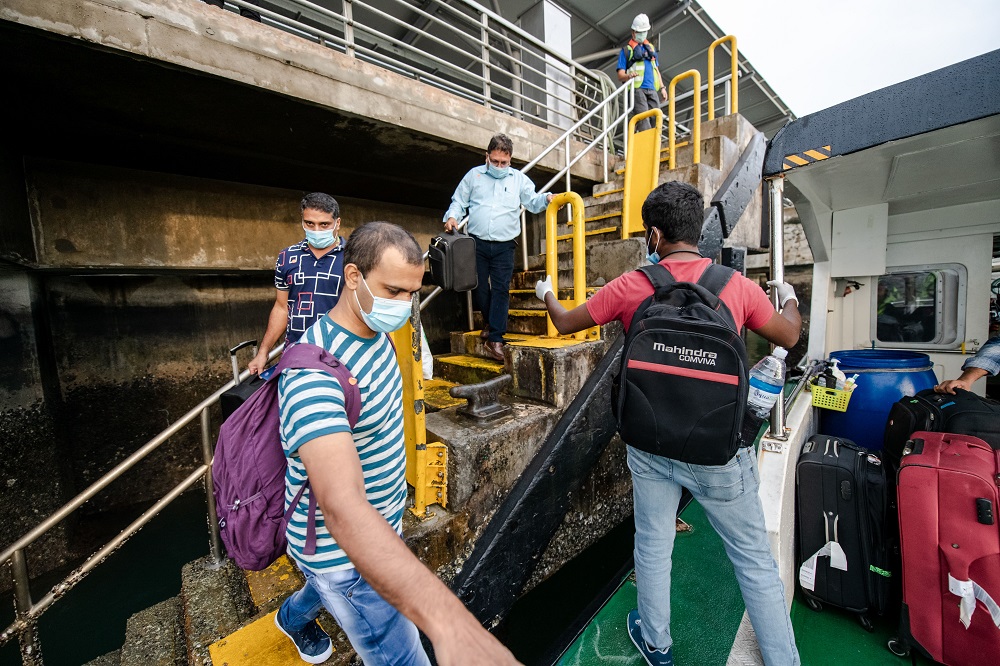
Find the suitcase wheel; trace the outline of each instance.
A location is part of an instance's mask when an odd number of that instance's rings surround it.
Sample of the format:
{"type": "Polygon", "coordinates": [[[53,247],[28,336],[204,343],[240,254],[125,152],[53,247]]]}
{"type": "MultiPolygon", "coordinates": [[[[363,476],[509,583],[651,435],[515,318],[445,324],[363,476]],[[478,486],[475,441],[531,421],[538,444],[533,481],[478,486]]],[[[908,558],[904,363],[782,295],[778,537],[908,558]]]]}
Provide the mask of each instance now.
{"type": "Polygon", "coordinates": [[[875,630],[872,622],[867,615],[861,614],[857,616],[858,620],[862,627],[866,632],[871,633],[875,630]]]}
{"type": "Polygon", "coordinates": [[[894,637],[888,641],[887,646],[890,652],[892,652],[896,657],[904,658],[910,656],[911,650],[909,646],[899,639],[894,637]]]}
{"type": "Polygon", "coordinates": [[[820,612],[824,609],[822,603],[812,598],[806,597],[806,602],[809,608],[816,612],[820,612]]]}

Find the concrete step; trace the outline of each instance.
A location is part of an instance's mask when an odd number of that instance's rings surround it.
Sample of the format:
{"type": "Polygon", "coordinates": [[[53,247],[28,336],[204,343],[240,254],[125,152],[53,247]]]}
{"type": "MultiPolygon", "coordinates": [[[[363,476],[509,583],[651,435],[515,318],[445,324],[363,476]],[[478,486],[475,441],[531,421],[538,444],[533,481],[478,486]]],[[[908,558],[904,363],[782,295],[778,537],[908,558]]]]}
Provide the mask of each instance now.
{"type": "Polygon", "coordinates": [[[271,565],[262,571],[243,571],[251,599],[258,612],[269,612],[278,608],[283,600],[289,595],[300,588],[305,582],[305,578],[297,567],[287,555],[283,555],[271,565]]]}
{"type": "Polygon", "coordinates": [[[120,652],[120,666],[185,666],[188,662],[184,633],[182,606],[179,597],[173,597],[150,607],[131,616],[127,621],[125,641],[120,652]]]}
{"type": "MultiPolygon", "coordinates": [[[[523,309],[538,310],[546,309],[544,303],[537,298],[534,289],[510,290],[510,308],[519,310],[523,309]]],[[[574,290],[570,287],[564,288],[560,286],[558,298],[565,301],[574,298],[574,290]]],[[[597,287],[587,287],[587,299],[596,292],[597,287]]],[[[560,281],[560,285],[565,284],[560,281]]]]}
{"type": "Polygon", "coordinates": [[[115,650],[115,651],[104,654],[84,664],[83,666],[120,666],[121,650],[115,650]]]}
{"type": "Polygon", "coordinates": [[[181,599],[183,606],[184,622],[187,643],[188,663],[192,666],[206,666],[211,663],[209,655],[209,645],[231,634],[244,624],[254,614],[255,610],[244,573],[228,558],[221,566],[214,564],[209,556],[191,562],[182,568],[181,599]]]}
{"type": "Polygon", "coordinates": [[[491,359],[465,354],[446,354],[434,356],[434,376],[459,384],[476,384],[504,374],[504,364],[491,359]]]}
{"type": "MultiPolygon", "coordinates": [[[[485,357],[484,348],[484,342],[480,336],[481,329],[467,332],[461,331],[452,331],[450,335],[450,348],[452,354],[485,357]]],[[[532,336],[508,332],[504,337],[505,343],[520,342],[530,340],[532,336]]],[[[459,402],[464,405],[464,399],[459,402]]]]}
{"type": "MultiPolygon", "coordinates": [[[[293,643],[276,627],[274,619],[278,610],[274,610],[258,617],[222,639],[215,642],[209,647],[212,663],[221,666],[299,666],[304,663],[298,655],[293,643]]],[[[318,621],[322,628],[329,633],[333,642],[334,651],[330,658],[321,663],[331,666],[347,666],[354,657],[354,652],[343,634],[324,612],[318,621]]]]}
{"type": "MultiPolygon", "coordinates": [[[[458,384],[442,379],[435,378],[430,380],[423,380],[424,396],[424,403],[427,413],[431,413],[454,406],[464,404],[465,400],[451,397],[448,390],[458,384]]],[[[478,338],[478,331],[475,336],[478,338]]]]}
{"type": "MultiPolygon", "coordinates": [[[[507,332],[511,334],[544,335],[547,330],[546,319],[544,310],[529,309],[510,309],[508,313],[507,332]]],[[[474,318],[474,322],[477,327],[482,327],[482,318],[480,313],[476,312],[474,318]]]]}

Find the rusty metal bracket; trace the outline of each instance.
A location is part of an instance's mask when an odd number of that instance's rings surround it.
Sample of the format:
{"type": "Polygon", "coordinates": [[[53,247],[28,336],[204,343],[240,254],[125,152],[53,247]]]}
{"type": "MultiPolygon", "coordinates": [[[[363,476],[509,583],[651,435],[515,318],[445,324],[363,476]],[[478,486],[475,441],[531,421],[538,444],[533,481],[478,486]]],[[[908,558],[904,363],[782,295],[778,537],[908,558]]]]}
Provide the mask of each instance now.
{"type": "Polygon", "coordinates": [[[457,413],[481,423],[492,421],[511,413],[512,409],[509,405],[502,404],[499,400],[499,393],[512,384],[513,380],[511,375],[506,374],[478,384],[464,385],[452,387],[449,392],[452,397],[468,400],[468,404],[457,409],[457,413]]]}
{"type": "Polygon", "coordinates": [[[448,456],[447,446],[439,442],[426,444],[416,450],[416,482],[414,486],[414,505],[410,510],[416,517],[423,519],[431,517],[426,507],[432,504],[438,504],[443,507],[447,507],[447,478],[448,456]]]}

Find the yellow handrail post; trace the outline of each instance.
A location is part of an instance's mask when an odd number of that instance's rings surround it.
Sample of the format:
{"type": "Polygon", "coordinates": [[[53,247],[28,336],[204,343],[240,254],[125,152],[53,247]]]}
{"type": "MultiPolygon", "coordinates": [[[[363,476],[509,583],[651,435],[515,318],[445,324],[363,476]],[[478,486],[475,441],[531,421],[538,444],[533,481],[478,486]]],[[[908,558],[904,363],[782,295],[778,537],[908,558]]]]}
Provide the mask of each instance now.
{"type": "MultiPolygon", "coordinates": [[[[553,291],[557,300],[559,300],[557,235],[558,227],[558,211],[565,203],[572,207],[573,287],[573,298],[569,301],[558,301],[565,307],[570,308],[586,303],[586,226],[583,218],[584,206],[582,198],[576,192],[564,192],[554,195],[546,210],[546,274],[551,277],[553,291]]],[[[547,336],[558,337],[558,333],[550,316],[547,316],[547,336]]],[[[594,336],[594,328],[573,334],[576,339],[581,340],[594,336]]]]}
{"type": "Polygon", "coordinates": [[[447,502],[447,447],[441,443],[427,443],[425,416],[420,333],[413,323],[418,320],[415,315],[407,324],[392,334],[398,364],[402,375],[404,432],[406,455],[406,480],[414,489],[414,506],[409,510],[419,518],[427,517],[427,506],[437,503],[444,507],[447,502]]]}
{"type": "Polygon", "coordinates": [[[668,113],[668,165],[670,170],[675,169],[676,159],[675,114],[676,93],[675,89],[678,82],[689,77],[693,79],[693,92],[694,104],[692,129],[693,161],[694,165],[700,163],[700,133],[701,111],[701,80],[700,73],[696,70],[692,69],[674,77],[669,84],[668,93],[669,104],[668,113]]]}
{"type": "Polygon", "coordinates": [[[627,130],[629,139],[624,176],[622,211],[622,239],[627,238],[632,234],[642,230],[641,207],[647,196],[657,185],[659,175],[663,114],[661,110],[657,108],[636,115],[630,119],[627,130]],[[651,117],[655,126],[650,130],[635,134],[634,129],[637,123],[651,117]]]}
{"type": "Polygon", "coordinates": [[[738,110],[738,59],[737,40],[734,35],[728,35],[715,40],[708,49],[708,88],[707,92],[708,114],[708,121],[714,120],[715,116],[714,101],[715,67],[714,54],[716,47],[728,41],[731,47],[731,72],[730,76],[732,92],[731,97],[731,104],[728,113],[735,114],[738,110]]]}

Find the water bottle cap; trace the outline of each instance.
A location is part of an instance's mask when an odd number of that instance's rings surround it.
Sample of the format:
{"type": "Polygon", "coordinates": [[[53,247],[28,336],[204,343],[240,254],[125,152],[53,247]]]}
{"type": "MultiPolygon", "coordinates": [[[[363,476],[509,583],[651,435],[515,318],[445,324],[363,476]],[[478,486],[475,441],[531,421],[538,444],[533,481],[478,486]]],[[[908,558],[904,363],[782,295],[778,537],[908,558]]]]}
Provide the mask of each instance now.
{"type": "Polygon", "coordinates": [[[787,355],[787,350],[781,347],[776,347],[772,352],[772,356],[781,359],[785,359],[787,355]]]}

